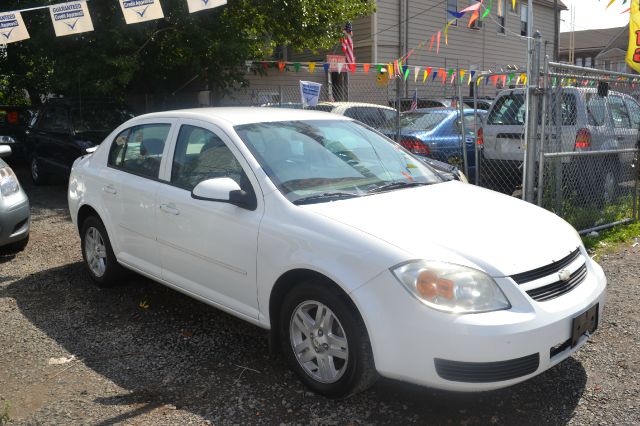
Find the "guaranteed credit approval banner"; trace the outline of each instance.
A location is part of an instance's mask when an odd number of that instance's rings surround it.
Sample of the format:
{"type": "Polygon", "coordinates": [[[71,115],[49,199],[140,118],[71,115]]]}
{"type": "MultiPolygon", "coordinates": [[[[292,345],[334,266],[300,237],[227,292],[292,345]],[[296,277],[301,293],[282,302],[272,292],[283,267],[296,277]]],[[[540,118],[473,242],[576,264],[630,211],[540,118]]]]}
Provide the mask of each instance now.
{"type": "Polygon", "coordinates": [[[25,40],[30,38],[29,34],[20,13],[18,12],[9,12],[0,14],[0,44],[6,44],[25,40]]]}
{"type": "Polygon", "coordinates": [[[212,9],[227,4],[227,0],[187,0],[189,13],[192,13],[204,10],[212,9]]]}
{"type": "Polygon", "coordinates": [[[85,1],[76,1],[67,3],[54,5],[49,8],[55,32],[57,37],[93,31],[94,29],[90,15],[85,1]]]}
{"type": "Polygon", "coordinates": [[[626,62],[631,68],[637,72],[640,72],[640,8],[638,0],[632,0],[630,13],[629,36],[629,40],[628,49],[626,57],[626,62]]]}
{"type": "Polygon", "coordinates": [[[126,22],[128,24],[133,24],[163,18],[164,16],[162,8],[158,0],[119,0],[120,5],[126,22]]]}

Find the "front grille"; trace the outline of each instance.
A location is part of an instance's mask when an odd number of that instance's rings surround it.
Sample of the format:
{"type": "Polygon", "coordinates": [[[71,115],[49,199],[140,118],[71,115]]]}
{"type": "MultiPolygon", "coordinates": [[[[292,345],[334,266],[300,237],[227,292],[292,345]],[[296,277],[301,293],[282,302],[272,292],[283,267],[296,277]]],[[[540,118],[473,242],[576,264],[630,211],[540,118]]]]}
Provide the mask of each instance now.
{"type": "Polygon", "coordinates": [[[571,291],[585,280],[587,275],[587,268],[586,263],[573,273],[568,281],[560,281],[527,291],[527,294],[536,301],[547,301],[561,296],[571,291]]]}
{"type": "Polygon", "coordinates": [[[564,268],[573,262],[580,254],[579,247],[576,250],[564,258],[558,261],[542,267],[529,271],[510,276],[517,284],[524,284],[550,275],[564,268]]]}
{"type": "Polygon", "coordinates": [[[537,353],[525,357],[504,361],[480,363],[472,362],[463,362],[447,360],[436,358],[435,363],[436,371],[441,378],[451,381],[473,383],[486,383],[502,381],[518,378],[535,372],[539,366],[539,354],[537,353]]]}

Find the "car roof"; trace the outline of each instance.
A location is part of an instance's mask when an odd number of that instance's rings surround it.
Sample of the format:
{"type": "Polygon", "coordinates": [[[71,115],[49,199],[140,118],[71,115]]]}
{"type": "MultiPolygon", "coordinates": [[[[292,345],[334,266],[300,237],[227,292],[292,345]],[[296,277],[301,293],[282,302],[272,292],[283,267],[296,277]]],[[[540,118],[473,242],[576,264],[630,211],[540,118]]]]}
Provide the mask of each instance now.
{"type": "Polygon", "coordinates": [[[222,120],[233,126],[255,123],[303,120],[341,120],[350,121],[349,118],[338,115],[320,111],[293,109],[262,107],[206,107],[204,108],[196,108],[153,113],[139,116],[135,119],[162,118],[185,118],[205,120],[222,120]]]}
{"type": "MultiPolygon", "coordinates": [[[[449,107],[438,107],[434,108],[419,108],[413,111],[405,111],[405,113],[408,112],[419,112],[442,113],[448,113],[459,112],[459,108],[449,107]]],[[[463,113],[473,113],[475,109],[465,108],[463,113]]]]}
{"type": "Polygon", "coordinates": [[[356,102],[319,102],[318,105],[320,106],[325,105],[335,107],[374,107],[389,110],[393,110],[395,109],[384,105],[370,103],[356,102]]]}

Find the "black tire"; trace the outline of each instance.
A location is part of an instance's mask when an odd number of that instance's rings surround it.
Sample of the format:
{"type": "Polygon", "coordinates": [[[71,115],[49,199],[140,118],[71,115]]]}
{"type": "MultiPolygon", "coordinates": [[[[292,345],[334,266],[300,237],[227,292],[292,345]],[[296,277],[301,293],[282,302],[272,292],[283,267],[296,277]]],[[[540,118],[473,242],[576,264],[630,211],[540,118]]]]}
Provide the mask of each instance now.
{"type": "Polygon", "coordinates": [[[80,237],[81,235],[81,249],[85,265],[90,276],[97,286],[102,287],[111,287],[120,283],[124,275],[124,269],[117,261],[112,249],[109,238],[103,223],[97,216],[88,216],[81,225],[80,237]],[[89,235],[90,231],[95,240],[95,232],[97,232],[103,244],[105,257],[102,260],[104,268],[104,273],[98,273],[91,265],[91,260],[96,254],[86,252],[91,249],[88,246],[89,235]]]}
{"type": "MultiPolygon", "coordinates": [[[[364,324],[359,314],[347,297],[334,289],[331,283],[321,280],[315,280],[302,283],[294,287],[285,297],[280,311],[279,330],[279,335],[282,352],[291,368],[299,377],[303,383],[313,391],[329,398],[345,398],[367,389],[374,384],[378,377],[374,362],[370,341],[364,324]],[[345,337],[348,354],[346,361],[333,358],[331,365],[343,372],[336,380],[329,382],[320,381],[305,370],[295,353],[293,346],[292,329],[292,323],[294,314],[300,307],[318,302],[328,308],[337,320],[332,323],[341,329],[345,337]]],[[[309,346],[306,350],[313,356],[319,356],[318,350],[327,350],[327,344],[316,344],[323,336],[318,327],[315,339],[308,338],[304,340],[309,346]],[[326,348],[320,348],[311,352],[314,345],[326,348]]],[[[317,370],[319,375],[320,357],[315,360],[307,362],[307,365],[318,366],[317,370]]],[[[325,332],[324,338],[328,341],[330,333],[335,336],[334,332],[325,332]]]]}
{"type": "Polygon", "coordinates": [[[617,158],[607,158],[602,163],[601,181],[602,195],[601,203],[606,206],[613,204],[617,201],[620,195],[620,177],[621,167],[617,158]]]}
{"type": "Polygon", "coordinates": [[[32,180],[35,185],[45,185],[48,181],[48,177],[45,170],[42,165],[38,159],[35,155],[31,157],[30,164],[30,173],[32,180]]]}
{"type": "Polygon", "coordinates": [[[29,235],[25,239],[9,244],[0,248],[0,255],[13,255],[23,251],[28,244],[29,240],[29,235]]]}

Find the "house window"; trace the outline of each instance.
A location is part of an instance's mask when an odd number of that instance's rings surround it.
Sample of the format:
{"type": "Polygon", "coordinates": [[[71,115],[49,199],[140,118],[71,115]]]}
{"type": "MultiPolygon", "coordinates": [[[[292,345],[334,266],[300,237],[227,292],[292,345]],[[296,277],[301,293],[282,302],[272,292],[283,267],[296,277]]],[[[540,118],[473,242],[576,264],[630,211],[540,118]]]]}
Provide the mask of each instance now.
{"type": "Polygon", "coordinates": [[[528,10],[527,5],[522,4],[521,7],[521,13],[520,20],[521,26],[520,30],[522,36],[527,36],[528,34],[528,10]]]}
{"type": "Polygon", "coordinates": [[[497,32],[500,34],[505,34],[506,32],[506,16],[505,18],[506,10],[506,0],[498,0],[497,17],[497,24],[498,22],[497,32]]]}
{"type": "MultiPolygon", "coordinates": [[[[446,17],[446,22],[448,22],[454,17],[447,12],[449,11],[456,12],[458,11],[457,6],[457,0],[447,0],[447,10],[445,11],[446,17]]],[[[457,18],[452,24],[453,26],[457,26],[457,18]]]]}
{"type": "Polygon", "coordinates": [[[586,57],[585,60],[585,67],[591,67],[592,65],[592,58],[590,57],[586,57]]]}

